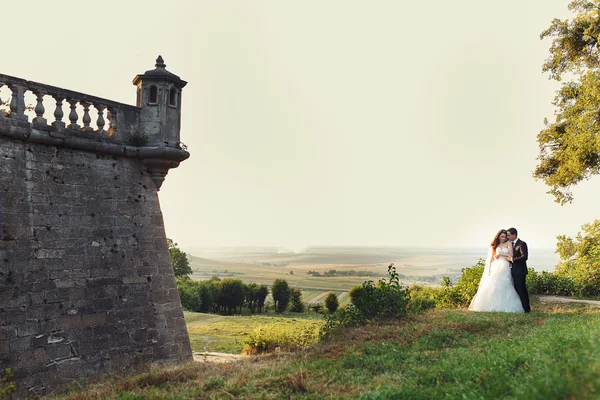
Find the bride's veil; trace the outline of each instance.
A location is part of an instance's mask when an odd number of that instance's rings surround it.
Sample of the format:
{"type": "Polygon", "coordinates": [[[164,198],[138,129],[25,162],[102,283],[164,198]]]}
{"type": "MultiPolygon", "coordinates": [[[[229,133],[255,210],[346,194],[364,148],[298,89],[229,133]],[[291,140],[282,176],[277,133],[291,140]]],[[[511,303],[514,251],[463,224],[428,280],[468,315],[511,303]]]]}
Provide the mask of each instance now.
{"type": "Polygon", "coordinates": [[[482,278],[488,276],[490,272],[490,268],[492,260],[492,248],[490,245],[487,252],[485,265],[482,278]]]}

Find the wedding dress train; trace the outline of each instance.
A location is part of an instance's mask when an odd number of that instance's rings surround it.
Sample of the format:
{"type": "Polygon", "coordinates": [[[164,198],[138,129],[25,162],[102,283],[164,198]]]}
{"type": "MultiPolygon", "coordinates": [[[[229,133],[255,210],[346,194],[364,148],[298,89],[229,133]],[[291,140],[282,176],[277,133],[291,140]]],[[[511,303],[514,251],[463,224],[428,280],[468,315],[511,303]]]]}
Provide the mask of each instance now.
{"type": "MultiPolygon", "coordinates": [[[[524,313],[520,298],[513,285],[513,281],[509,261],[504,257],[500,257],[492,260],[490,252],[476,295],[473,298],[469,307],[471,311],[486,312],[490,311],[524,313]]],[[[497,251],[507,255],[509,250],[506,248],[497,248],[497,251]]]]}

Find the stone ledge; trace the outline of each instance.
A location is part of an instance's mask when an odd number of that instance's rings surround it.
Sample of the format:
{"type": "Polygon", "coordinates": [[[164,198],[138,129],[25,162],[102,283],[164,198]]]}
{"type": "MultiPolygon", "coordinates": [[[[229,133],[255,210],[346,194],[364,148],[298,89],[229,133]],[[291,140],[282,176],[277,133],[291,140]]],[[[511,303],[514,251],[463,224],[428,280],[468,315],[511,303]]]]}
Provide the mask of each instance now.
{"type": "Polygon", "coordinates": [[[148,146],[140,147],[128,145],[122,143],[109,141],[109,138],[104,137],[92,138],[75,135],[69,135],[67,131],[63,131],[61,135],[49,134],[34,128],[28,123],[15,123],[14,121],[0,120],[0,136],[4,136],[11,139],[48,145],[92,152],[105,155],[144,159],[156,159],[180,162],[189,158],[190,153],[185,150],[170,147],[148,146]]]}

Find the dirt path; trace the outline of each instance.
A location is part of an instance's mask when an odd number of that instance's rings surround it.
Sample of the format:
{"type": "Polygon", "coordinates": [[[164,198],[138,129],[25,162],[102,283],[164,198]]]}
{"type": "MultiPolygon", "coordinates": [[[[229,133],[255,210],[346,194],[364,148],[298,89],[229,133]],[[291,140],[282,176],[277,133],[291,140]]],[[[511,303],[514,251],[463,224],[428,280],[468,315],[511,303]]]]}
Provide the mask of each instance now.
{"type": "Polygon", "coordinates": [[[225,363],[232,362],[240,360],[243,356],[241,355],[225,353],[209,352],[194,352],[193,355],[194,361],[201,362],[225,363]]]}
{"type": "Polygon", "coordinates": [[[595,306],[600,307],[600,300],[592,300],[574,299],[570,297],[561,296],[547,295],[539,295],[538,298],[541,302],[568,303],[572,302],[583,303],[595,306]]]}

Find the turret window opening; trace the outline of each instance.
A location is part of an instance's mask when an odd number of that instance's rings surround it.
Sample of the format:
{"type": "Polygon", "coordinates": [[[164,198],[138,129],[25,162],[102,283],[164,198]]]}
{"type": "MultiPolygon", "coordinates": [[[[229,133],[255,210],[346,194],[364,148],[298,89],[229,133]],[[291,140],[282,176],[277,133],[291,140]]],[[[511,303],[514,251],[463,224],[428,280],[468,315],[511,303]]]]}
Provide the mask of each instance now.
{"type": "Polygon", "coordinates": [[[171,88],[169,94],[169,106],[177,107],[177,92],[175,88],[171,88]]]}
{"type": "Polygon", "coordinates": [[[151,86],[150,88],[149,99],[149,103],[157,103],[158,101],[158,91],[156,86],[151,86]]]}

